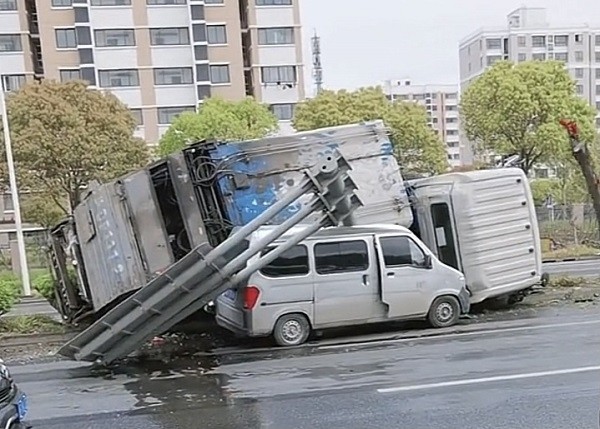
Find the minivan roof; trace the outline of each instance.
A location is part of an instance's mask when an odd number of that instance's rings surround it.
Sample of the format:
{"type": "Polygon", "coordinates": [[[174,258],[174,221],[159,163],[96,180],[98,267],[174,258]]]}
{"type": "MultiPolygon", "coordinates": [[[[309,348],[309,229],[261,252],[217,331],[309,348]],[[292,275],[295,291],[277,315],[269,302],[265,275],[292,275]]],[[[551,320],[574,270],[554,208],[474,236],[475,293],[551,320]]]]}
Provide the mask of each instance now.
{"type": "MultiPolygon", "coordinates": [[[[404,234],[411,233],[409,229],[402,226],[390,224],[374,224],[367,225],[332,227],[323,228],[307,238],[306,240],[311,240],[323,238],[340,237],[369,234],[399,233],[404,234]]],[[[276,242],[282,241],[306,229],[310,225],[302,224],[292,228],[282,235],[276,242]]],[[[252,234],[252,238],[257,239],[262,238],[278,226],[276,225],[267,225],[261,227],[252,234]]]]}

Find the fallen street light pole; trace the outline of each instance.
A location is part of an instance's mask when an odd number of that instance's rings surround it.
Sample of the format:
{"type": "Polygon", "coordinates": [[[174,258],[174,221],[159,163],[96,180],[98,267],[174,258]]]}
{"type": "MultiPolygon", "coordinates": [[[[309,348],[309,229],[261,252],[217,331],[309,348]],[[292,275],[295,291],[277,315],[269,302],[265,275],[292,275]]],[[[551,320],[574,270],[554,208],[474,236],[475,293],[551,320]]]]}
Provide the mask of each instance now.
{"type": "Polygon", "coordinates": [[[25,245],[17,183],[10,134],[7,108],[5,94],[6,89],[4,76],[0,75],[0,112],[2,119],[7,167],[8,165],[9,181],[14,212],[14,218],[16,233],[22,284],[24,296],[31,296],[31,290],[28,266],[25,245]]]}

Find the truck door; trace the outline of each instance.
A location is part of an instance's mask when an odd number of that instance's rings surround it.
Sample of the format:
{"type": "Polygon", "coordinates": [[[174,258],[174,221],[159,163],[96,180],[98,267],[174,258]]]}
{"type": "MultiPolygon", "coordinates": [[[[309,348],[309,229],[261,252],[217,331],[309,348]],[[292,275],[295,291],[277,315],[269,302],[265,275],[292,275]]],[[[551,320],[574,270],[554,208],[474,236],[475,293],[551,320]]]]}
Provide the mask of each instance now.
{"type": "Polygon", "coordinates": [[[461,270],[456,243],[453,224],[452,214],[449,205],[445,202],[437,202],[431,204],[430,209],[434,232],[435,242],[438,258],[441,262],[458,270],[461,270]]]}
{"type": "Polygon", "coordinates": [[[377,260],[374,254],[373,237],[362,238],[331,240],[316,243],[313,248],[315,261],[314,292],[314,298],[315,324],[319,326],[342,326],[348,322],[362,321],[382,316],[382,307],[379,297],[377,277],[377,260]]]}
{"type": "Polygon", "coordinates": [[[384,235],[377,237],[378,258],[381,269],[381,299],[388,307],[388,315],[390,319],[416,315],[427,314],[432,297],[432,293],[435,289],[435,280],[431,274],[431,257],[408,235],[384,235]]]}

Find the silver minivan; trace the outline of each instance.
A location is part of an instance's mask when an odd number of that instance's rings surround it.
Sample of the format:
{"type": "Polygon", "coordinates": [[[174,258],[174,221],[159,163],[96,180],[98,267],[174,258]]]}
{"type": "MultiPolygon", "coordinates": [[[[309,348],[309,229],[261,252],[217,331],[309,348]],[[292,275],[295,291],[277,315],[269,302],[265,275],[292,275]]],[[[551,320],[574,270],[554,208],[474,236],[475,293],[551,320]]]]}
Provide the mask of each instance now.
{"type": "MultiPolygon", "coordinates": [[[[462,273],[440,262],[424,244],[407,228],[394,225],[363,226],[324,228],[284,253],[270,264],[251,275],[244,286],[226,291],[215,302],[216,321],[221,326],[242,336],[259,337],[272,335],[279,346],[292,346],[305,342],[312,330],[403,320],[426,319],[433,327],[447,327],[455,324],[461,315],[469,312],[469,296],[462,273]]],[[[249,240],[255,240],[269,232],[272,227],[262,227],[249,240]]],[[[289,230],[281,241],[298,232],[302,225],[289,230]]]]}

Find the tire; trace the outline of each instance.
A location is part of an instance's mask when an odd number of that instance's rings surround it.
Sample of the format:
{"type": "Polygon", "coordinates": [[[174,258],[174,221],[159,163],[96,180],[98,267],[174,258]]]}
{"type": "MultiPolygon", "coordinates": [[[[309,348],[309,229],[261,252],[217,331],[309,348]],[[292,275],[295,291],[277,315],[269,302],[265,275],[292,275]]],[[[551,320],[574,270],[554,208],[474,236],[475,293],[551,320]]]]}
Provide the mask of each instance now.
{"type": "Polygon", "coordinates": [[[296,346],[304,343],[308,339],[311,329],[308,319],[303,314],[288,314],[279,318],[275,325],[273,335],[277,345],[284,347],[296,346]]]}
{"type": "Polygon", "coordinates": [[[428,320],[431,326],[435,328],[440,328],[452,326],[457,322],[460,316],[460,305],[458,299],[453,296],[443,296],[435,299],[430,309],[428,316],[428,320]]]}

